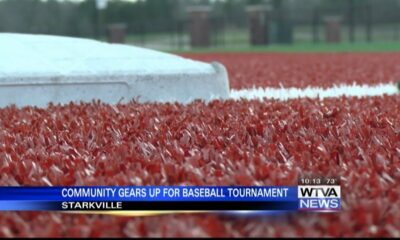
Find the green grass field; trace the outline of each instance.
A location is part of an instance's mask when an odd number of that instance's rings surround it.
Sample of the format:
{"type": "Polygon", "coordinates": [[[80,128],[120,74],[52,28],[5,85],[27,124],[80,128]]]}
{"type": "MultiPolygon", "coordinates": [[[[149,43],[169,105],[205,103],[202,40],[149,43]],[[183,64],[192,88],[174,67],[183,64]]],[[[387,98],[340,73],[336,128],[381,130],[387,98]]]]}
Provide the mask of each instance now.
{"type": "Polygon", "coordinates": [[[220,47],[202,48],[187,50],[172,50],[168,52],[176,53],[193,53],[226,52],[391,52],[400,51],[400,42],[376,42],[370,43],[362,42],[358,42],[352,43],[346,42],[344,43],[333,44],[323,43],[314,44],[312,43],[298,43],[283,45],[275,45],[251,47],[220,47]]]}

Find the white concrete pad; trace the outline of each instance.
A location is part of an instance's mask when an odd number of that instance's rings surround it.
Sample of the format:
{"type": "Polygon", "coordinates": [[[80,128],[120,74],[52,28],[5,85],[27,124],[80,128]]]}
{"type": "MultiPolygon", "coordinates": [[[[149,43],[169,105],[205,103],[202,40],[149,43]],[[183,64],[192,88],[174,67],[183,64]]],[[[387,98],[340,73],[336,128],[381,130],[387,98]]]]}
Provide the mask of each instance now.
{"type": "Polygon", "coordinates": [[[73,101],[77,102],[82,101],[88,102],[97,99],[107,103],[127,102],[133,99],[143,102],[176,102],[186,103],[196,99],[201,99],[206,101],[217,98],[229,98],[229,83],[226,69],[222,65],[217,63],[209,64],[191,60],[170,54],[132,46],[104,43],[92,40],[74,38],[39,35],[15,34],[2,33],[0,39],[0,108],[14,103],[18,106],[30,105],[44,107],[50,102],[64,104],[73,101]]]}

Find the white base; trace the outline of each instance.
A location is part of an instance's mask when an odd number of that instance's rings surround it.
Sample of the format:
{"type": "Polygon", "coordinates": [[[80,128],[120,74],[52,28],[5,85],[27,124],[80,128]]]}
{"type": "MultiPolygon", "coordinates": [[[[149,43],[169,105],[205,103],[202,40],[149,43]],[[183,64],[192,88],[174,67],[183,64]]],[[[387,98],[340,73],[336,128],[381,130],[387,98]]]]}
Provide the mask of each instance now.
{"type": "Polygon", "coordinates": [[[206,101],[214,99],[223,99],[229,97],[229,82],[225,67],[218,63],[208,64],[187,59],[177,56],[146,49],[123,45],[108,44],[90,40],[72,38],[36,35],[12,34],[0,34],[0,108],[13,104],[17,106],[31,106],[46,107],[49,103],[60,104],[66,104],[70,102],[90,102],[97,99],[109,104],[124,103],[134,100],[141,102],[173,102],[186,103],[198,99],[206,101]]]}
{"type": "Polygon", "coordinates": [[[223,65],[216,63],[212,63],[216,73],[177,74],[159,75],[155,74],[151,75],[140,75],[104,77],[89,77],[51,78],[33,78],[29,79],[7,78],[7,81],[0,78],[0,108],[13,104],[17,106],[32,106],[45,107],[51,102],[55,104],[66,104],[70,102],[89,102],[96,100],[111,104],[124,103],[134,100],[142,103],[147,102],[171,102],[188,103],[194,100],[199,99],[206,101],[217,99],[225,99],[229,97],[229,84],[226,70],[223,65]]]}

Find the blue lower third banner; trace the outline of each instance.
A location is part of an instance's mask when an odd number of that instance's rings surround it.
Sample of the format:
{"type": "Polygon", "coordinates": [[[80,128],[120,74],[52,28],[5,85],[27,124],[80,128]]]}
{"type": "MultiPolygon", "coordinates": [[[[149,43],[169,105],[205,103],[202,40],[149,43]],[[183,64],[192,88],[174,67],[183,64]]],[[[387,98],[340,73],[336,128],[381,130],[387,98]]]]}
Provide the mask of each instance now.
{"type": "Polygon", "coordinates": [[[310,210],[314,211],[323,210],[330,210],[335,211],[340,210],[340,186],[323,189],[326,194],[322,196],[320,201],[314,196],[314,192],[307,189],[300,189],[296,186],[279,186],[245,187],[234,186],[224,187],[211,186],[207,187],[193,186],[136,186],[134,187],[0,187],[0,211],[285,211],[310,210]]]}

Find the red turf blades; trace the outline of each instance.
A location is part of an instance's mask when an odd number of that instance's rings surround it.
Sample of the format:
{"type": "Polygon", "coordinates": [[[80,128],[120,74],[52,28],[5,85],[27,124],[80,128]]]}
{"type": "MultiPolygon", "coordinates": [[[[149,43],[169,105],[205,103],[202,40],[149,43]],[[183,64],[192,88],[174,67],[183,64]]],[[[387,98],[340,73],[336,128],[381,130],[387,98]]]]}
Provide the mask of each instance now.
{"type": "MultiPolygon", "coordinates": [[[[321,174],[342,176],[343,211],[335,214],[292,214],[280,216],[250,218],[211,215],[175,215],[139,218],[28,212],[9,212],[0,214],[0,237],[28,236],[57,237],[69,236],[90,237],[147,236],[151,237],[212,236],[228,237],[285,236],[400,236],[400,189],[397,185],[400,179],[400,96],[326,99],[322,101],[308,99],[292,100],[287,102],[267,101],[212,102],[208,105],[198,102],[186,106],[175,104],[128,104],[115,107],[98,103],[60,106],[51,106],[47,109],[10,107],[0,110],[0,186],[97,185],[294,185],[301,174],[321,174]]],[[[225,64],[230,72],[230,79],[232,88],[267,87],[299,87],[314,86],[329,87],[335,84],[372,84],[399,81],[399,73],[396,64],[400,57],[397,53],[379,54],[224,54],[190,55],[195,58],[208,61],[217,60],[225,64]]]]}
{"type": "Polygon", "coordinates": [[[342,182],[343,211],[335,214],[293,214],[277,217],[233,217],[210,215],[178,215],[138,218],[104,216],[64,215],[55,213],[17,212],[1,213],[0,218],[0,236],[131,236],[221,236],[225,237],[258,236],[400,236],[400,144],[400,96],[394,96],[360,98],[333,98],[320,101],[307,98],[287,101],[214,101],[208,104],[197,102],[188,105],[170,104],[139,104],[135,103],[113,106],[98,103],[58,106],[51,105],[46,109],[8,107],[0,110],[0,186],[96,185],[296,185],[298,175],[316,174],[341,176],[342,182]]]}
{"type": "Polygon", "coordinates": [[[230,83],[231,88],[238,89],[257,87],[291,87],[304,88],[309,86],[326,88],[335,85],[345,84],[350,85],[354,83],[361,84],[373,85],[400,81],[400,69],[397,63],[400,61],[400,53],[296,53],[209,53],[205,54],[186,54],[183,56],[204,61],[218,61],[222,63],[226,66],[229,73],[230,83]]]}

